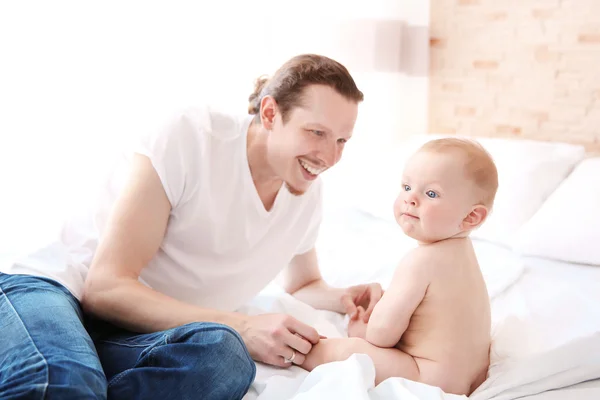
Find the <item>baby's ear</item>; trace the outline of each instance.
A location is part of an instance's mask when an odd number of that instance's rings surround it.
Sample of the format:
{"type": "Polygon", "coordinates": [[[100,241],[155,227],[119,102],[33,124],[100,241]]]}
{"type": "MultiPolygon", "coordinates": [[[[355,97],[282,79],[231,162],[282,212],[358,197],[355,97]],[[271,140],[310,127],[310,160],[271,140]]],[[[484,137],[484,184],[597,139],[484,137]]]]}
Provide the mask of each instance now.
{"type": "Polygon", "coordinates": [[[488,208],[482,205],[475,205],[471,211],[465,218],[462,223],[462,229],[466,231],[474,230],[482,224],[485,220],[488,214],[488,208]]]}

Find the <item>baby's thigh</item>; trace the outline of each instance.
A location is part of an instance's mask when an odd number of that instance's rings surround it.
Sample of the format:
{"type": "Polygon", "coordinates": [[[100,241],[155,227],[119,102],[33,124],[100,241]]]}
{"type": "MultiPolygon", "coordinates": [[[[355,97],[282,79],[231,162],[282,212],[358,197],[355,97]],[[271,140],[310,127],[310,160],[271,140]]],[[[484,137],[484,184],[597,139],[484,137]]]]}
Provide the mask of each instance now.
{"type": "Polygon", "coordinates": [[[383,348],[375,346],[363,339],[359,338],[343,338],[338,339],[325,339],[316,344],[306,358],[303,367],[309,371],[319,365],[330,362],[347,360],[352,354],[367,354],[373,361],[376,371],[376,376],[375,383],[377,384],[390,377],[400,377],[416,381],[420,380],[419,370],[414,358],[398,349],[394,348],[383,348]]]}
{"type": "Polygon", "coordinates": [[[364,353],[370,356],[374,364],[376,372],[376,378],[375,383],[378,384],[386,379],[393,377],[400,377],[415,381],[421,381],[421,378],[418,365],[414,357],[395,347],[389,348],[381,348],[364,341],[364,343],[357,344],[356,352],[364,353]]]}

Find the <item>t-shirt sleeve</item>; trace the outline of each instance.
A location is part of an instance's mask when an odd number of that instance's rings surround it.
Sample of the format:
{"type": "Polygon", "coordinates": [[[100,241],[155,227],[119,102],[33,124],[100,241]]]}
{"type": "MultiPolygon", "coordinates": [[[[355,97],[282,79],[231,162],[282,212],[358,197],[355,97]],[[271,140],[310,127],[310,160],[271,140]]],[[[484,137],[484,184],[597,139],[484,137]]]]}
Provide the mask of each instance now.
{"type": "Polygon", "coordinates": [[[188,113],[183,113],[172,118],[151,134],[143,135],[134,147],[134,152],[148,157],[157,173],[172,208],[175,208],[189,198],[191,190],[197,185],[198,174],[196,173],[198,160],[202,155],[202,126],[198,125],[197,117],[188,113]]]}
{"type": "Polygon", "coordinates": [[[314,195],[313,202],[309,205],[313,210],[306,233],[300,245],[296,251],[296,255],[303,254],[314,248],[317,241],[318,236],[322,219],[323,208],[322,203],[322,183],[320,179],[318,180],[315,194],[314,195]]]}

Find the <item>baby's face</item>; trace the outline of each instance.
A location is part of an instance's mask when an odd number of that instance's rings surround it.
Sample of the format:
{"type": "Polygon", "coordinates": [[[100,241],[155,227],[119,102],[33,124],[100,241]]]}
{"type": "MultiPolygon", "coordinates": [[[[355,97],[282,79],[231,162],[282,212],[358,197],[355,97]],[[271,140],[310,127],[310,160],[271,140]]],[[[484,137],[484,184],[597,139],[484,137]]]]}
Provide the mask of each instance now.
{"type": "Polygon", "coordinates": [[[476,187],[472,182],[465,177],[463,159],[459,154],[453,153],[447,154],[423,152],[417,152],[407,163],[404,170],[401,191],[394,205],[395,216],[398,223],[407,235],[423,243],[430,243],[456,236],[464,232],[462,225],[463,219],[473,210],[476,187]]]}

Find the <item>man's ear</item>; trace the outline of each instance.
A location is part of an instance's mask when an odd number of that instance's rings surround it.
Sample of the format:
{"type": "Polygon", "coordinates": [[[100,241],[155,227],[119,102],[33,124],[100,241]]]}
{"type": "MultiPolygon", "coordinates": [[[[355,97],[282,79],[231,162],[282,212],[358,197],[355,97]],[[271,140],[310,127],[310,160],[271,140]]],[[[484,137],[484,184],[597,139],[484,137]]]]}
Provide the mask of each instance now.
{"type": "Polygon", "coordinates": [[[260,114],[262,124],[268,131],[272,130],[274,124],[276,113],[277,115],[278,109],[277,104],[275,100],[272,96],[268,95],[263,97],[261,101],[260,114]]]}
{"type": "Polygon", "coordinates": [[[488,215],[488,209],[483,205],[475,205],[472,209],[462,222],[461,227],[464,231],[469,231],[475,229],[481,225],[486,219],[488,215]]]}

